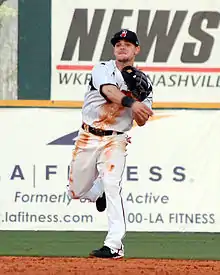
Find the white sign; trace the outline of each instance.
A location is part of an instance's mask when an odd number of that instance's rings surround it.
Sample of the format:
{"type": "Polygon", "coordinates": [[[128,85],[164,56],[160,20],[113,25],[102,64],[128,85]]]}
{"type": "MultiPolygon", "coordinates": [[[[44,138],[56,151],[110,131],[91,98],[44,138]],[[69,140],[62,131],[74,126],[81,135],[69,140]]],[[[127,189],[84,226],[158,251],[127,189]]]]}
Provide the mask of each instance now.
{"type": "MultiPolygon", "coordinates": [[[[132,231],[187,231],[220,232],[220,202],[219,198],[220,182],[219,164],[220,160],[220,111],[174,111],[170,112],[156,112],[155,117],[144,127],[135,127],[129,132],[132,142],[128,147],[128,154],[124,178],[124,199],[126,208],[127,230],[132,231]]],[[[84,200],[70,200],[66,192],[68,173],[68,166],[71,159],[74,140],[81,123],[81,117],[80,110],[38,109],[1,109],[0,121],[2,130],[0,138],[0,184],[1,188],[0,197],[0,230],[107,230],[107,217],[106,212],[98,213],[94,204],[84,200]]]]}
{"type": "Polygon", "coordinates": [[[198,103],[211,102],[220,103],[220,61],[219,57],[220,39],[220,4],[218,0],[203,1],[197,0],[193,1],[187,0],[182,2],[171,0],[165,2],[161,0],[150,1],[147,6],[145,0],[138,0],[134,2],[120,1],[120,7],[117,0],[109,1],[104,3],[98,0],[90,2],[83,0],[76,3],[70,0],[63,1],[52,0],[52,51],[51,100],[69,100],[82,101],[91,76],[91,68],[100,61],[106,61],[113,58],[110,40],[114,33],[123,28],[127,28],[137,32],[141,46],[141,52],[136,61],[136,65],[146,72],[151,79],[154,86],[154,102],[179,102],[184,103],[189,102],[198,103]]]}

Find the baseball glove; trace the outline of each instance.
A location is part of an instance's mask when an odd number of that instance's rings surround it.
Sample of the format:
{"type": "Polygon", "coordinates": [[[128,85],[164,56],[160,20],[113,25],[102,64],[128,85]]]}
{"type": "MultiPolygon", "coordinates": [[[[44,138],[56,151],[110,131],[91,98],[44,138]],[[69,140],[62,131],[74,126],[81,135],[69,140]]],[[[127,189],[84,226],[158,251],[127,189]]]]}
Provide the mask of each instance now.
{"type": "Polygon", "coordinates": [[[131,96],[135,99],[142,102],[151,92],[152,90],[152,86],[150,81],[146,74],[136,68],[132,66],[127,66],[122,69],[121,73],[127,86],[129,91],[131,92],[131,96]]]}

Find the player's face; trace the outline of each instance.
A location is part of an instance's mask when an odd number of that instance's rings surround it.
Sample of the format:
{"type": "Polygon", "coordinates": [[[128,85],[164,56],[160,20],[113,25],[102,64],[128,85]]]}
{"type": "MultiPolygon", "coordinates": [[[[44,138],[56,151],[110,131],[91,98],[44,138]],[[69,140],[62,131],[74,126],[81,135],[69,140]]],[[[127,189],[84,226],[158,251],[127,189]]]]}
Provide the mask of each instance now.
{"type": "Polygon", "coordinates": [[[135,57],[139,52],[140,51],[140,47],[139,46],[137,47],[133,44],[125,40],[119,40],[115,45],[114,50],[114,54],[116,58],[117,61],[125,63],[134,61],[135,57]]]}

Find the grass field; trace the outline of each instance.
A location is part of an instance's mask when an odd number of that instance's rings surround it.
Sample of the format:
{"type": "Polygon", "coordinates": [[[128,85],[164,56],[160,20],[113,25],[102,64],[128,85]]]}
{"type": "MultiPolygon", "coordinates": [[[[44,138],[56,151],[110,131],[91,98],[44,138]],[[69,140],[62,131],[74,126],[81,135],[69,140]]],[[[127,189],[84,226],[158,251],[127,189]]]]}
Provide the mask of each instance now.
{"type": "MultiPolygon", "coordinates": [[[[128,232],[124,241],[125,247],[126,258],[155,258],[178,259],[191,259],[220,260],[220,234],[208,233],[158,233],[136,232],[128,232]]],[[[91,250],[101,246],[105,236],[106,232],[67,232],[57,231],[53,232],[43,231],[0,231],[0,256],[63,256],[86,257],[91,250]]]]}

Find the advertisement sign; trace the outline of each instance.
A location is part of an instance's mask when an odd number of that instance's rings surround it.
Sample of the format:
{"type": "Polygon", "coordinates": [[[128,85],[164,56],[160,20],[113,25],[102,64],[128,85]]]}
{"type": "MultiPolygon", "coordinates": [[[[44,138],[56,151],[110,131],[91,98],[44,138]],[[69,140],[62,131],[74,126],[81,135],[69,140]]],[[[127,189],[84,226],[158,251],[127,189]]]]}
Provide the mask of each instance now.
{"type": "MultiPolygon", "coordinates": [[[[131,142],[128,146],[128,155],[123,180],[127,227],[128,231],[157,231],[220,232],[220,202],[219,198],[220,182],[219,164],[220,160],[220,123],[220,111],[158,111],[145,127],[135,127],[128,133],[131,138],[131,142]]],[[[66,187],[68,180],[69,166],[76,137],[81,124],[81,115],[80,110],[68,109],[6,109],[1,110],[0,121],[3,130],[0,137],[0,188],[0,230],[86,230],[103,231],[107,230],[107,212],[98,213],[94,204],[84,199],[78,200],[72,200],[67,196],[66,187]]]]}
{"type": "Polygon", "coordinates": [[[188,0],[180,2],[171,0],[165,2],[161,0],[150,1],[146,7],[146,1],[140,0],[134,2],[120,1],[120,7],[116,0],[105,3],[98,0],[89,3],[85,0],[76,3],[70,0],[64,1],[52,0],[52,55],[51,100],[67,100],[82,101],[91,76],[91,70],[96,63],[114,58],[112,52],[112,47],[110,40],[114,33],[124,28],[137,32],[142,50],[136,59],[135,65],[147,73],[153,83],[155,92],[154,102],[192,102],[196,103],[213,102],[220,102],[220,77],[219,56],[220,38],[219,34],[220,28],[220,2],[216,0],[211,0],[207,2],[198,0],[192,1],[188,0]]]}

